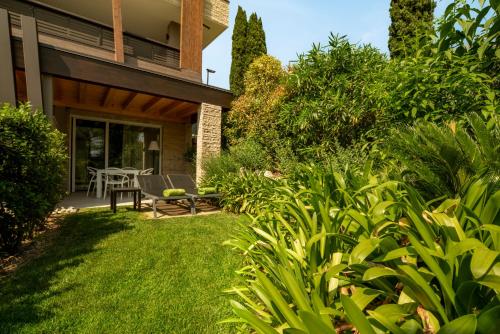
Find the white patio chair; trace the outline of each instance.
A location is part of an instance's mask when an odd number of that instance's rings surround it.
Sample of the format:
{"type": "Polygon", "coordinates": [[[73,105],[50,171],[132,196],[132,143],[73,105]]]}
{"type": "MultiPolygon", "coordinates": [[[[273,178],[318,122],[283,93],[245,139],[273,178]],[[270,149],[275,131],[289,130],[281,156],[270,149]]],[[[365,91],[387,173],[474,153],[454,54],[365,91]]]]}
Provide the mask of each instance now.
{"type": "MultiPolygon", "coordinates": [[[[130,167],[123,167],[122,169],[127,176],[129,176],[129,182],[128,186],[131,187],[134,185],[134,179],[135,175],[134,173],[130,173],[127,171],[136,171],[137,169],[138,168],[130,167]]],[[[129,195],[130,197],[130,194],[129,195]]]]}
{"type": "Polygon", "coordinates": [[[143,170],[139,172],[139,175],[152,175],[154,171],[154,168],[149,168],[144,170],[143,170]]]}
{"type": "Polygon", "coordinates": [[[97,173],[97,169],[92,167],[87,166],[87,171],[90,177],[90,180],[88,185],[87,196],[88,197],[92,186],[93,188],[92,192],[96,190],[97,180],[96,181],[97,173]]]}
{"type": "MultiPolygon", "coordinates": [[[[129,177],[125,174],[123,173],[121,169],[116,168],[116,169],[117,170],[108,168],[106,171],[105,178],[104,199],[106,199],[107,190],[109,185],[112,190],[116,187],[114,186],[119,186],[123,188],[129,184],[129,177]]],[[[121,193],[121,199],[123,199],[123,193],[121,193]]]]}

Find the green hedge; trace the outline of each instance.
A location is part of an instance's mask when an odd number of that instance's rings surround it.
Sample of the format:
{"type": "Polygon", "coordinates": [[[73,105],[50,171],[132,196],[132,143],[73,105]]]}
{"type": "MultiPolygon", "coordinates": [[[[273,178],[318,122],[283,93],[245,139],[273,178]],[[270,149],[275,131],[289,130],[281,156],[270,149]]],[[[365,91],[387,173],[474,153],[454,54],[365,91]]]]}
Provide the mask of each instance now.
{"type": "Polygon", "coordinates": [[[42,112],[32,112],[30,105],[21,105],[18,109],[5,103],[0,110],[0,249],[9,252],[15,251],[23,239],[32,236],[34,230],[44,224],[46,218],[64,194],[63,180],[65,179],[65,164],[67,157],[64,139],[64,135],[54,128],[42,112]]]}

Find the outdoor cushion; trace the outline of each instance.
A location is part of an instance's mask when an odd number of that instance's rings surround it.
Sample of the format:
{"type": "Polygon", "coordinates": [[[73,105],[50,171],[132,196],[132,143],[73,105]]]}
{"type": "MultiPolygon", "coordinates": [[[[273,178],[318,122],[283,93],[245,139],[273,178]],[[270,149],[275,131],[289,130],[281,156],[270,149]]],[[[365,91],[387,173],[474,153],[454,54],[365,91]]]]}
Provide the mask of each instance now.
{"type": "Polygon", "coordinates": [[[203,188],[199,188],[198,190],[198,194],[201,195],[216,194],[217,192],[217,191],[216,187],[205,187],[203,188]]]}
{"type": "Polygon", "coordinates": [[[165,197],[178,196],[184,196],[186,193],[185,189],[165,189],[163,192],[163,194],[165,197]]]}

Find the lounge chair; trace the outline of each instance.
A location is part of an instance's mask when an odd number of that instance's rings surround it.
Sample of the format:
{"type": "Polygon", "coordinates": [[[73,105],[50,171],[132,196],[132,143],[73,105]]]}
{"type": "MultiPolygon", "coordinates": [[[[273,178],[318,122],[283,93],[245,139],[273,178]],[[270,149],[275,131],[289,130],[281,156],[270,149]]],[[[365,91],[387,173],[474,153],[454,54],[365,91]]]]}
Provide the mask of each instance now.
{"type": "Polygon", "coordinates": [[[220,198],[221,194],[217,193],[213,194],[206,194],[202,195],[198,193],[198,190],[194,181],[189,175],[185,174],[167,174],[167,178],[172,188],[180,188],[185,189],[187,194],[191,195],[195,199],[213,199],[220,198]]]}
{"type": "Polygon", "coordinates": [[[172,196],[166,197],[163,195],[163,191],[170,188],[165,181],[162,175],[138,175],[137,178],[142,194],[144,194],[146,198],[151,199],[155,219],[157,216],[157,210],[156,205],[158,201],[172,201],[187,200],[190,204],[190,208],[191,214],[196,214],[194,200],[192,195],[188,194],[181,196],[172,196]]]}

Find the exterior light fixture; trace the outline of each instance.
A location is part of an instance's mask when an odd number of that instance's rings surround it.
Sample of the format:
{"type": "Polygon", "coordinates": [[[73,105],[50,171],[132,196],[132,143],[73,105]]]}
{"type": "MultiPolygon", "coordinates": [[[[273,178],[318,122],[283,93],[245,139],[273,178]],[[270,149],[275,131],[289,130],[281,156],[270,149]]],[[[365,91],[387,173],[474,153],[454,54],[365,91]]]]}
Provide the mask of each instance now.
{"type": "Polygon", "coordinates": [[[209,76],[211,73],[213,73],[211,74],[216,73],[216,71],[208,68],[206,69],[207,73],[207,79],[206,84],[209,85],[209,76]]]}

